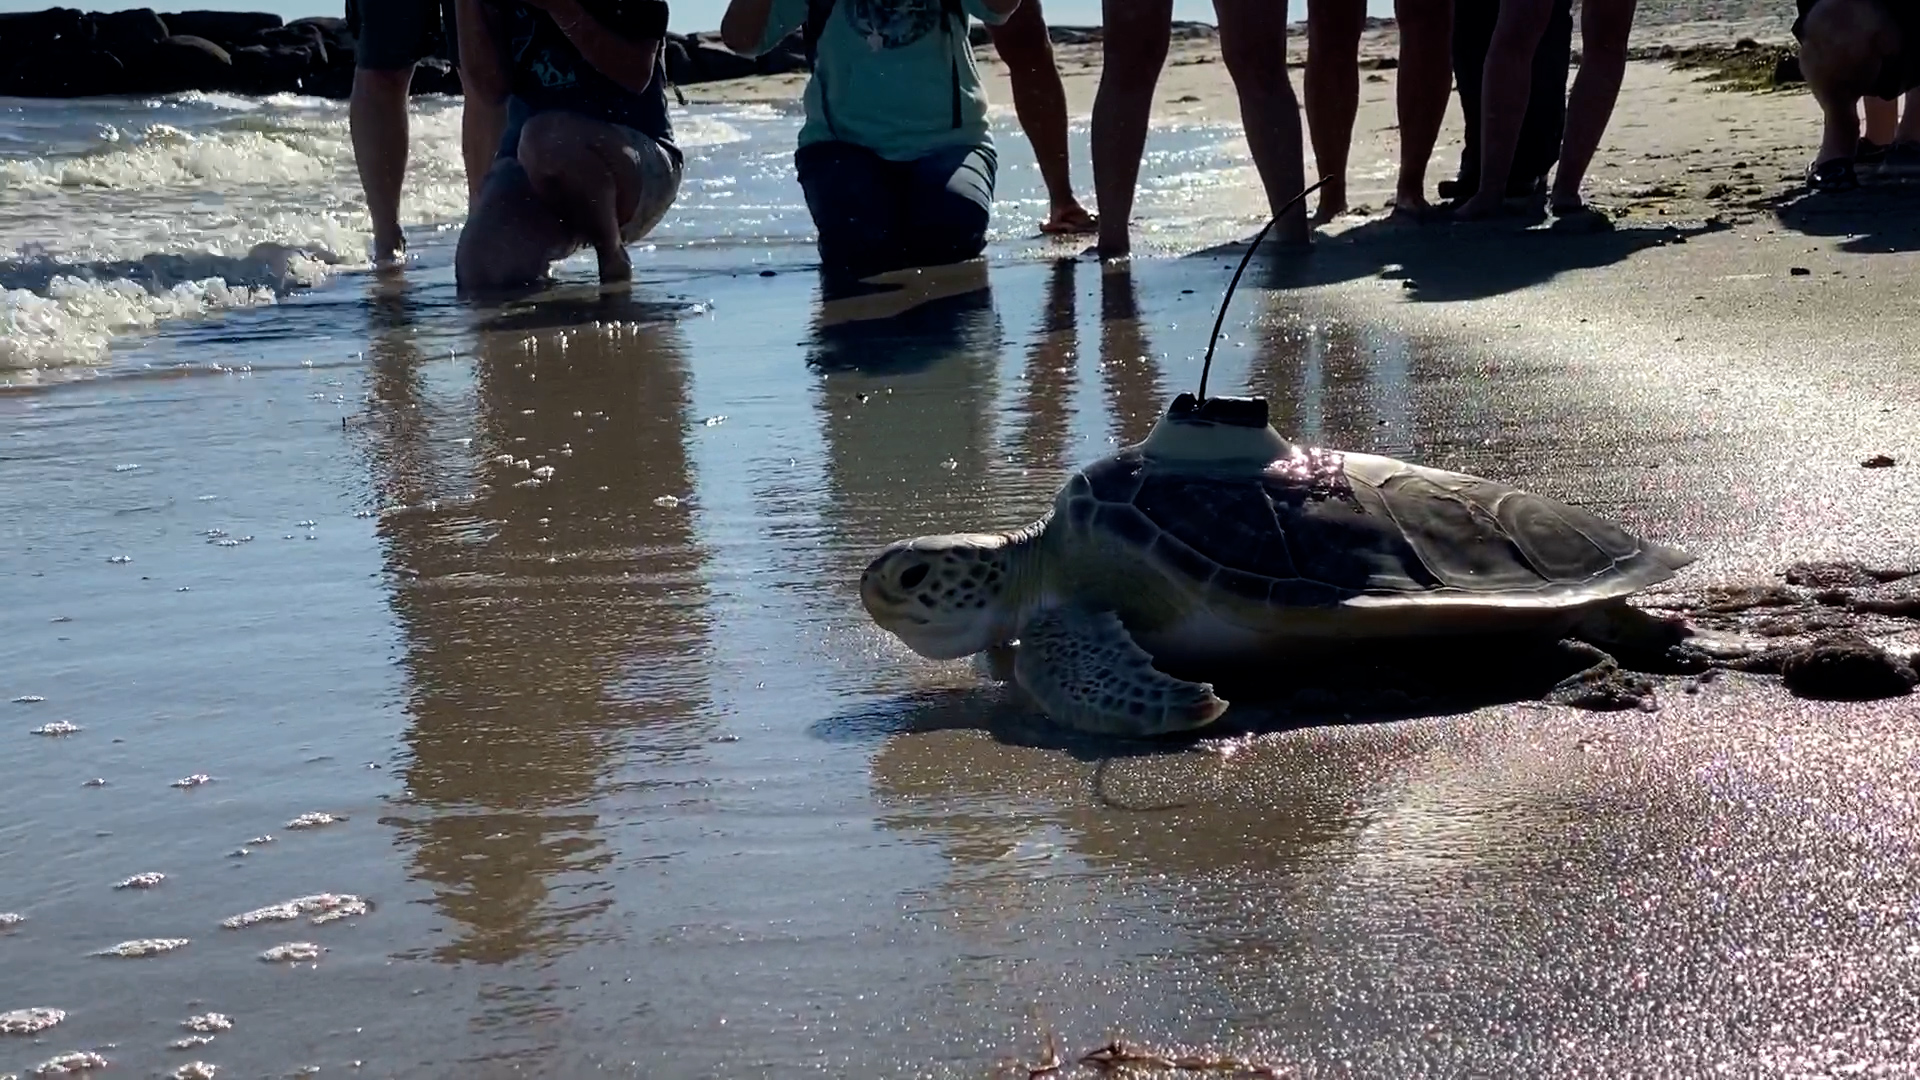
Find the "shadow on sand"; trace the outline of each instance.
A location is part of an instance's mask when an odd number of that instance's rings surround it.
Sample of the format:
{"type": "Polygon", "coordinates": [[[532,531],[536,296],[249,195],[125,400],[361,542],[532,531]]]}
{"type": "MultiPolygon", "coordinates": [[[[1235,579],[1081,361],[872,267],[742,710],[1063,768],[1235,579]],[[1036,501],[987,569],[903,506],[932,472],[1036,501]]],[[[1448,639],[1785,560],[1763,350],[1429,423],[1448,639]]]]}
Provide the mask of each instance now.
{"type": "MultiPolygon", "coordinates": [[[[1580,671],[1583,662],[1543,643],[1467,639],[1436,641],[1417,650],[1398,648],[1392,656],[1380,648],[1342,660],[1330,656],[1302,664],[1283,677],[1255,685],[1227,680],[1216,685],[1232,706],[1220,720],[1199,731],[1142,739],[1094,736],[1053,724],[1017,687],[999,684],[907,692],[814,723],[811,733],[828,741],[864,741],[892,735],[958,729],[981,730],[1005,744],[1061,751],[1082,760],[1186,752],[1200,741],[1335,725],[1392,723],[1459,714],[1489,707],[1541,706],[1560,681],[1580,671]]],[[[1622,696],[1610,706],[1588,705],[1588,711],[1625,711],[1637,700],[1622,696]]],[[[1680,669],[1657,663],[1636,665],[1675,681],[1680,669]]]]}
{"type": "Polygon", "coordinates": [[[1916,189],[1913,185],[1875,183],[1842,193],[1813,193],[1802,184],[1780,195],[1769,203],[1777,221],[1785,228],[1810,236],[1847,238],[1839,245],[1841,251],[1856,254],[1888,254],[1920,251],[1920,213],[1914,213],[1912,198],[1916,189]]]}
{"type": "MultiPolygon", "coordinates": [[[[1731,228],[1717,219],[1648,226],[1605,225],[1596,217],[1566,219],[1544,226],[1545,213],[1533,212],[1468,225],[1436,220],[1424,225],[1388,218],[1371,221],[1335,235],[1317,237],[1312,253],[1283,253],[1255,260],[1247,284],[1267,290],[1326,286],[1377,276],[1403,280],[1410,302],[1429,303],[1481,299],[1542,284],[1570,271],[1599,268],[1621,262],[1641,251],[1731,228]]],[[[1195,252],[1187,258],[1239,258],[1247,249],[1243,240],[1195,252]]]]}

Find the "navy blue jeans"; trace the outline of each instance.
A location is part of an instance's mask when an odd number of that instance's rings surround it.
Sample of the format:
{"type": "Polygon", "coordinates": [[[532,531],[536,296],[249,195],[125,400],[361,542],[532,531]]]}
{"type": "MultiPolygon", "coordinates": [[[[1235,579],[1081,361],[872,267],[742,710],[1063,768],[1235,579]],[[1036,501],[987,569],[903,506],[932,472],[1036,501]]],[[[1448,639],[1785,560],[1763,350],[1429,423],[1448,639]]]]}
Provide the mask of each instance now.
{"type": "Polygon", "coordinates": [[[910,161],[891,161],[860,145],[832,140],[801,147],[795,155],[797,174],[818,234],[818,252],[825,267],[865,274],[907,267],[940,265],[975,258],[984,249],[998,159],[992,147],[956,145],[910,161]]]}

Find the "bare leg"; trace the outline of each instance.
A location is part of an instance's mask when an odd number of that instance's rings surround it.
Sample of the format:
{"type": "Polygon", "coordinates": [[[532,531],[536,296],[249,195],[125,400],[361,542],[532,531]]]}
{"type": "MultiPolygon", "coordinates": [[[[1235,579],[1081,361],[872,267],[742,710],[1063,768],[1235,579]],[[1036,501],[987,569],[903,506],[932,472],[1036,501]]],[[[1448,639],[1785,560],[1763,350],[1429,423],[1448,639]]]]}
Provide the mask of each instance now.
{"type": "Polygon", "coordinates": [[[1900,107],[1898,102],[1874,97],[1865,97],[1860,104],[1864,120],[1864,139],[1883,147],[1891,144],[1896,138],[1900,107]]]}
{"type": "Polygon", "coordinates": [[[1451,58],[1452,0],[1397,0],[1395,10],[1399,36],[1399,66],[1397,74],[1396,99],[1401,141],[1401,158],[1395,198],[1396,212],[1420,212],[1428,207],[1425,189],[1427,168],[1445,116],[1452,83],[1451,58]]]}
{"type": "Polygon", "coordinates": [[[1023,0],[1004,24],[987,27],[995,47],[1008,70],[1017,117],[1032,147],[1049,195],[1050,211],[1043,232],[1080,233],[1093,231],[1095,222],[1077,200],[1071,184],[1066,97],[1039,0],[1023,0]]]}
{"type": "Polygon", "coordinates": [[[1307,0],[1308,48],[1304,82],[1304,104],[1317,172],[1323,180],[1312,222],[1326,223],[1349,208],[1346,187],[1348,161],[1359,96],[1358,51],[1365,20],[1365,0],[1307,0]]]}
{"type": "Polygon", "coordinates": [[[1894,138],[1900,142],[1920,142],[1920,89],[1908,91],[1904,97],[1897,129],[1894,138]]]}
{"type": "Polygon", "coordinates": [[[556,111],[533,116],[523,127],[517,154],[535,194],[574,228],[575,235],[597,251],[601,282],[625,281],[631,277],[631,266],[619,225],[634,213],[640,197],[640,173],[625,138],[611,125],[571,113],[556,111]]]}
{"type": "Polygon", "coordinates": [[[1581,58],[1578,72],[1570,92],[1565,132],[1550,201],[1556,209],[1574,209],[1582,205],[1581,184],[1607,127],[1623,79],[1629,36],[1638,0],[1583,0],[1581,15],[1581,58]]]}
{"type": "Polygon", "coordinates": [[[627,140],[614,126],[571,113],[556,111],[535,115],[522,127],[515,158],[497,162],[488,176],[475,212],[462,232],[456,255],[456,279],[462,287],[488,289],[528,284],[545,278],[552,260],[566,257],[583,244],[596,249],[601,282],[626,281],[632,274],[620,226],[635,213],[641,200],[642,173],[627,140]]]}
{"type": "Polygon", "coordinates": [[[1810,89],[1821,107],[1825,119],[1821,144],[1815,158],[1816,167],[1834,161],[1851,162],[1859,140],[1859,101],[1868,94],[1871,73],[1879,71],[1883,50],[1897,46],[1897,32],[1874,5],[1858,0],[1822,0],[1808,11],[1802,26],[1801,66],[1810,89]]]}
{"type": "MultiPolygon", "coordinates": [[[[504,134],[506,115],[506,104],[487,101],[471,93],[464,93],[462,105],[462,151],[469,191],[469,213],[477,202],[485,180],[490,170],[504,134]]],[[[464,91],[465,75],[462,70],[461,76],[464,91]]]]}
{"type": "MultiPolygon", "coordinates": [[[[1300,108],[1285,65],[1287,5],[1284,0],[1215,0],[1223,59],[1237,89],[1249,148],[1264,186],[1270,209],[1275,213],[1305,187],[1300,108]]],[[[1280,218],[1275,231],[1279,244],[1305,247],[1309,242],[1307,211],[1302,203],[1280,218]]]]}
{"type": "Polygon", "coordinates": [[[574,230],[536,194],[523,165],[513,158],[498,159],[484,180],[481,194],[461,231],[455,258],[456,283],[461,290],[492,291],[533,285],[547,279],[552,263],[573,253],[580,245],[574,230]]]}
{"type": "Polygon", "coordinates": [[[1503,0],[1484,68],[1481,139],[1481,184],[1476,194],[1458,209],[1457,215],[1464,219],[1483,218],[1499,211],[1506,192],[1500,178],[1510,175],[1530,94],[1533,56],[1552,15],[1551,0],[1503,0]]]}
{"type": "Polygon", "coordinates": [[[1103,0],[1103,68],[1091,117],[1092,165],[1099,212],[1099,252],[1106,257],[1126,256],[1130,251],[1129,225],[1152,108],[1153,93],[1170,45],[1172,0],[1103,0]]]}
{"type": "Polygon", "coordinates": [[[408,152],[408,94],[414,67],[395,70],[356,68],[350,96],[349,114],[351,139],[372,225],[374,262],[380,266],[396,262],[405,245],[397,218],[408,152]]]}

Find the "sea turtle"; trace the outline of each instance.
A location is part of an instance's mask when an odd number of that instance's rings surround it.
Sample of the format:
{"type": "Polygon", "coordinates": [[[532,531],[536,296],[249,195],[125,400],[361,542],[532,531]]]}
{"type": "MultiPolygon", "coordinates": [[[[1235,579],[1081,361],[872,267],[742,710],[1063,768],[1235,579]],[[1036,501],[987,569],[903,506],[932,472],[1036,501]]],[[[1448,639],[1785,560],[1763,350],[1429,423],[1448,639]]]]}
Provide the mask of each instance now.
{"type": "Polygon", "coordinates": [[[992,657],[1057,722],[1092,733],[1144,736],[1197,728],[1215,721],[1228,707],[1205,679],[1226,672],[1284,672],[1274,665],[1326,652],[1482,634],[1606,644],[1657,620],[1625,605],[1626,596],[1674,577],[1694,556],[1642,538],[1590,512],[1485,479],[1378,456],[1295,445],[1270,427],[1264,399],[1198,397],[1182,393],[1144,441],[1096,461],[1066,481],[1048,515],[1017,531],[920,537],[895,543],[872,561],[860,580],[862,603],[876,622],[926,658],[992,657]]]}

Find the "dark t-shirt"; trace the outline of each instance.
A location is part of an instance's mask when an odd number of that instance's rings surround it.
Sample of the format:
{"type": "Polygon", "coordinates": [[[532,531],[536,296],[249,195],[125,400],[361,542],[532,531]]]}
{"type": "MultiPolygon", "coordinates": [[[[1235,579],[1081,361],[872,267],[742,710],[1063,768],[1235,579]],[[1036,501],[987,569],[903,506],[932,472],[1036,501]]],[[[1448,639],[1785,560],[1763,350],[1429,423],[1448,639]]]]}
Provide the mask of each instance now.
{"type": "Polygon", "coordinates": [[[529,115],[550,110],[563,110],[636,129],[658,141],[678,163],[682,155],[674,142],[665,91],[664,57],[657,55],[652,78],[644,92],[637,94],[600,72],[583,56],[547,12],[521,4],[496,1],[496,8],[505,15],[509,64],[509,92],[524,105],[512,111],[529,115]]]}

